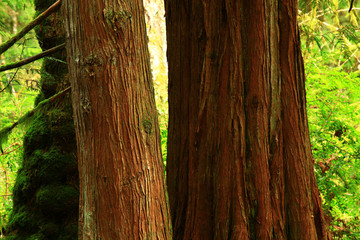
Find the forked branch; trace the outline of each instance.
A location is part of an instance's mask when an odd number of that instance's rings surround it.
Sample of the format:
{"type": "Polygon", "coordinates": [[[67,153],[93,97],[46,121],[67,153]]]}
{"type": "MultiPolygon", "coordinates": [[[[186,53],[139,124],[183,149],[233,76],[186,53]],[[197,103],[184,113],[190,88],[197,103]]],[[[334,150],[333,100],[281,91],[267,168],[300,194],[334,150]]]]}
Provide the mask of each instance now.
{"type": "Polygon", "coordinates": [[[26,26],[17,34],[6,42],[4,44],[0,45],[0,55],[12,46],[27,33],[37,25],[41,23],[44,19],[59,9],[61,5],[61,0],[59,0],[52,5],[46,10],[26,26]]]}

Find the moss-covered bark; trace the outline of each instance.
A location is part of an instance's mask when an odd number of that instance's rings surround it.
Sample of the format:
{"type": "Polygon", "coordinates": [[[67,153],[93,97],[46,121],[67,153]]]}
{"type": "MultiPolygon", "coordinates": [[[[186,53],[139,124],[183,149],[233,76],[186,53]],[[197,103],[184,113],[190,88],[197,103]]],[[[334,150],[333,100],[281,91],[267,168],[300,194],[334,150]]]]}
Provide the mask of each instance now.
{"type": "MultiPolygon", "coordinates": [[[[75,134],[72,115],[70,96],[65,96],[58,99],[36,116],[26,133],[24,140],[24,151],[23,162],[18,174],[14,188],[14,206],[7,229],[8,235],[6,239],[28,240],[33,239],[77,239],[78,201],[78,176],[77,167],[75,134]]],[[[66,51],[61,51],[44,60],[41,75],[41,91],[36,100],[36,104],[60,91],[69,85],[67,78],[66,51]]],[[[36,30],[39,42],[44,51],[64,42],[63,23],[59,12],[48,17],[36,30]]],[[[38,14],[43,11],[56,1],[36,0],[35,5],[38,14]]]]}

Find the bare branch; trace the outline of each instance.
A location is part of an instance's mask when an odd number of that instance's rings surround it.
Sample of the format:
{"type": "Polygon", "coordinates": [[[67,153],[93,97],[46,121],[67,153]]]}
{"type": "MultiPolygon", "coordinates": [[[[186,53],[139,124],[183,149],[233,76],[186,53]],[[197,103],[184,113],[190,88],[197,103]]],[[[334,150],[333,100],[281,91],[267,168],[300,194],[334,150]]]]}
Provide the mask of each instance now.
{"type": "Polygon", "coordinates": [[[3,194],[5,195],[0,195],[0,197],[5,197],[12,196],[12,194],[3,194]]]}
{"type": "Polygon", "coordinates": [[[351,0],[350,9],[349,7],[349,12],[352,10],[354,1],[355,0],[351,0]]]}
{"type": "Polygon", "coordinates": [[[27,64],[42,58],[46,56],[50,55],[60,50],[65,47],[65,43],[62,44],[47,50],[41,53],[25,59],[20,61],[3,66],[0,67],[0,72],[1,72],[19,67],[27,64]]]}
{"type": "Polygon", "coordinates": [[[2,151],[6,152],[8,151],[15,146],[22,146],[22,144],[19,140],[18,142],[13,143],[2,151]]]}
{"type": "MultiPolygon", "coordinates": [[[[1,91],[0,89],[0,93],[4,91],[9,85],[10,87],[10,85],[15,78],[15,77],[18,72],[19,68],[17,68],[15,72],[10,80],[10,82],[9,80],[7,84],[1,91]]],[[[27,40],[24,40],[22,46],[22,50],[20,56],[21,58],[24,50],[25,41],[27,40]]]]}
{"type": "Polygon", "coordinates": [[[13,150],[6,152],[7,151],[3,151],[1,154],[0,152],[0,156],[9,154],[16,151],[17,150],[23,146],[19,146],[17,148],[11,149],[13,150]]]}
{"type": "Polygon", "coordinates": [[[0,156],[4,155],[4,151],[2,147],[2,144],[6,142],[8,137],[13,129],[20,124],[21,124],[27,121],[40,109],[44,106],[62,96],[71,90],[71,87],[67,87],[67,88],[49,98],[42,101],[33,109],[29,111],[24,115],[16,122],[11,125],[0,130],[0,152],[1,152],[0,156]]]}
{"type": "Polygon", "coordinates": [[[44,19],[60,8],[61,4],[61,0],[59,0],[56,2],[41,14],[26,26],[17,34],[6,42],[4,44],[0,45],[0,55],[12,46],[27,33],[37,25],[41,23],[44,19]]]}

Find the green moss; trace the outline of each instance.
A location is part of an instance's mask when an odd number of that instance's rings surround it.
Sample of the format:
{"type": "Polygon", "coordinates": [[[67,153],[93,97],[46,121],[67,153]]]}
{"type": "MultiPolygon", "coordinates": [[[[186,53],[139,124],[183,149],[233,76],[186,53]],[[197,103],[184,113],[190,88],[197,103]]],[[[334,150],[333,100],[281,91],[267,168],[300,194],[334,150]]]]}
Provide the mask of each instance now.
{"type": "Polygon", "coordinates": [[[32,236],[24,235],[12,235],[6,236],[5,240],[49,240],[49,238],[48,238],[42,234],[41,233],[38,233],[34,234],[30,235],[32,236]]]}
{"type": "Polygon", "coordinates": [[[121,8],[121,7],[117,9],[114,9],[110,7],[106,7],[103,11],[103,13],[108,24],[112,27],[114,31],[118,31],[120,27],[121,28],[124,27],[126,22],[132,17],[131,13],[121,8]]]}
{"type": "Polygon", "coordinates": [[[38,11],[42,12],[43,11],[50,7],[54,2],[55,4],[55,0],[34,0],[35,10],[38,11]]]}
{"type": "Polygon", "coordinates": [[[69,211],[76,211],[78,207],[78,198],[79,194],[78,190],[73,187],[69,185],[47,185],[40,188],[36,194],[36,202],[38,206],[43,212],[43,213],[48,215],[59,214],[68,214],[69,211]]]}
{"type": "Polygon", "coordinates": [[[33,150],[38,149],[45,149],[49,146],[51,145],[51,141],[49,141],[51,138],[51,134],[49,126],[47,119],[47,117],[43,115],[36,117],[26,133],[24,139],[24,152],[26,155],[30,155],[33,150]]]}
{"type": "Polygon", "coordinates": [[[15,237],[17,236],[11,235],[8,236],[7,237],[6,235],[5,240],[18,240],[20,239],[15,237]]]}
{"type": "Polygon", "coordinates": [[[27,236],[23,239],[30,240],[48,240],[48,238],[42,234],[41,233],[38,233],[34,234],[28,237],[27,236]]]}
{"type": "Polygon", "coordinates": [[[64,124],[60,125],[56,125],[51,128],[52,132],[54,136],[54,142],[55,140],[58,145],[66,146],[67,145],[71,145],[72,148],[76,143],[75,129],[74,125],[72,121],[66,121],[68,122],[64,122],[64,124]]]}
{"type": "Polygon", "coordinates": [[[42,101],[46,99],[44,94],[45,93],[41,92],[36,96],[34,103],[35,107],[36,106],[42,101]]]}
{"type": "MultiPolygon", "coordinates": [[[[77,163],[73,155],[67,154],[62,151],[57,146],[52,146],[48,151],[36,150],[28,157],[27,161],[24,161],[24,167],[31,177],[33,177],[33,182],[38,186],[42,183],[50,184],[56,182],[61,182],[65,180],[67,175],[77,175],[77,163]]],[[[30,181],[24,176],[18,175],[24,179],[18,179],[19,184],[23,183],[27,183],[30,181]]]]}
{"type": "MultiPolygon", "coordinates": [[[[44,67],[44,71],[57,77],[56,78],[56,79],[60,78],[64,78],[68,71],[66,63],[65,49],[51,55],[51,57],[46,58],[43,63],[44,67]]],[[[63,39],[57,39],[56,42],[55,46],[59,45],[64,43],[66,41],[63,39]]]]}
{"type": "Polygon", "coordinates": [[[38,182],[44,182],[50,184],[57,182],[61,182],[65,179],[67,175],[77,175],[77,163],[73,156],[69,154],[64,153],[57,147],[53,146],[50,150],[42,154],[42,155],[37,158],[42,161],[40,165],[37,168],[36,178],[38,182]]]}
{"type": "Polygon", "coordinates": [[[45,239],[51,239],[49,238],[53,237],[57,235],[60,229],[58,224],[52,222],[48,222],[41,226],[40,233],[48,238],[45,239]]]}
{"type": "Polygon", "coordinates": [[[57,109],[49,112],[49,119],[51,123],[51,129],[55,143],[56,145],[60,145],[67,150],[73,149],[73,146],[76,145],[75,133],[75,129],[74,124],[72,118],[72,110],[70,106],[70,109],[57,109]]]}
{"type": "Polygon", "coordinates": [[[10,232],[16,229],[19,230],[28,232],[33,233],[37,231],[38,227],[39,218],[35,214],[25,207],[21,207],[18,211],[10,216],[9,223],[7,229],[10,232]]]}
{"type": "Polygon", "coordinates": [[[53,76],[43,69],[42,68],[41,75],[41,90],[44,95],[45,99],[50,97],[56,94],[58,83],[57,81],[53,76]]]}
{"type": "Polygon", "coordinates": [[[43,155],[43,151],[38,149],[36,149],[28,159],[27,161],[24,161],[24,168],[29,170],[33,169],[37,169],[40,164],[42,164],[43,160],[42,155],[43,155]]]}
{"type": "MultiPolygon", "coordinates": [[[[42,50],[46,50],[65,42],[64,36],[58,34],[63,32],[63,28],[59,25],[63,24],[61,17],[57,14],[57,16],[53,15],[47,18],[39,25],[34,28],[39,44],[42,49],[42,50]]],[[[57,56],[56,58],[58,58],[58,56],[64,56],[64,53],[61,53],[62,51],[55,53],[50,57],[44,59],[48,59],[57,56]]]]}
{"type": "Polygon", "coordinates": [[[143,124],[144,129],[147,134],[151,134],[152,132],[152,122],[148,120],[143,120],[142,124],[143,124]]]}
{"type": "Polygon", "coordinates": [[[101,58],[95,54],[91,52],[87,58],[86,56],[85,63],[87,65],[94,65],[101,66],[103,63],[101,58]]]}
{"type": "MultiPolygon", "coordinates": [[[[27,240],[66,240],[77,239],[78,196],[79,194],[77,188],[72,186],[77,184],[78,175],[77,170],[75,133],[72,118],[72,110],[70,98],[66,96],[60,98],[45,106],[33,116],[33,120],[24,137],[24,151],[22,167],[18,174],[14,188],[13,194],[14,205],[7,231],[9,235],[6,239],[27,240]]],[[[64,50],[43,59],[43,63],[41,71],[41,92],[37,97],[35,102],[36,106],[42,101],[52,96],[69,84],[67,77],[66,51],[64,50]]],[[[61,14],[59,11],[46,19],[35,29],[40,45],[43,50],[51,48],[64,42],[63,25],[61,14]]],[[[57,0],[35,0],[37,14],[45,10],[57,0]]]]}
{"type": "Polygon", "coordinates": [[[77,223],[73,223],[66,226],[64,228],[61,232],[61,234],[58,238],[58,240],[67,240],[74,239],[74,236],[77,236],[78,231],[78,227],[77,223]]]}
{"type": "Polygon", "coordinates": [[[16,179],[13,191],[13,196],[14,206],[22,205],[23,203],[27,201],[27,199],[31,197],[32,190],[31,188],[31,184],[29,176],[28,176],[23,168],[22,168],[20,169],[19,170],[16,179]]]}

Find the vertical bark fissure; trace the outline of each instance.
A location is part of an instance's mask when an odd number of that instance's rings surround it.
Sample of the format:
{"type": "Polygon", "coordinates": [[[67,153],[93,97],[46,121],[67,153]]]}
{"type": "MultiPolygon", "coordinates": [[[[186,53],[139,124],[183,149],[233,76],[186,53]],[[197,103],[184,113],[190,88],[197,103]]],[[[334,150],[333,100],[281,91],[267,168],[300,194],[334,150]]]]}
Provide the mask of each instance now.
{"type": "Polygon", "coordinates": [[[287,2],[278,0],[236,1],[188,1],[166,0],[166,9],[169,71],[169,101],[170,111],[167,170],[170,196],[170,202],[176,239],[298,239],[302,238],[315,239],[326,233],[322,221],[322,214],[311,162],[311,153],[307,128],[303,70],[296,23],[296,1],[287,2]],[[185,147],[176,146],[173,141],[184,143],[185,147]],[[186,182],[181,175],[189,176],[186,182]],[[321,231],[315,231],[321,224],[321,231]],[[314,224],[312,212],[316,219],[314,224]],[[204,49],[203,53],[197,49],[204,49]]]}
{"type": "Polygon", "coordinates": [[[79,239],[171,239],[171,231],[168,206],[166,200],[164,176],[160,146],[158,122],[150,70],[150,59],[146,41],[146,31],[143,5],[141,0],[132,1],[120,0],[110,2],[101,0],[87,1],[65,1],[64,12],[68,14],[66,22],[69,65],[72,81],[73,104],[77,133],[77,140],[79,149],[80,189],[82,196],[80,200],[80,222],[79,239]]]}
{"type": "Polygon", "coordinates": [[[270,92],[269,97],[270,101],[269,122],[269,160],[270,182],[272,217],[272,239],[286,239],[284,208],[284,162],[282,152],[283,145],[282,136],[282,127],[281,114],[282,110],[281,101],[281,75],[279,63],[280,62],[279,49],[280,44],[279,31],[279,4],[278,0],[272,0],[267,2],[267,8],[271,10],[267,12],[267,28],[269,36],[268,48],[269,60],[268,75],[270,84],[269,89],[270,92]]]}
{"type": "Polygon", "coordinates": [[[247,141],[247,152],[246,156],[248,180],[249,185],[247,189],[249,198],[250,209],[249,224],[253,239],[265,239],[270,238],[272,225],[270,193],[270,174],[268,164],[269,159],[268,138],[269,131],[268,128],[269,118],[268,114],[269,92],[269,88],[268,79],[265,77],[267,73],[266,69],[267,53],[268,51],[267,40],[270,36],[266,34],[266,26],[265,7],[263,1],[249,2],[244,3],[244,12],[247,13],[245,18],[244,33],[248,42],[245,52],[246,64],[244,70],[246,91],[245,98],[245,109],[247,131],[246,135],[247,141]]]}
{"type": "Polygon", "coordinates": [[[281,99],[283,107],[283,134],[285,143],[283,153],[286,160],[285,167],[285,180],[286,184],[285,193],[285,203],[286,205],[288,237],[295,239],[326,239],[326,236],[318,234],[326,231],[324,222],[317,224],[314,221],[314,203],[316,206],[320,196],[314,196],[314,191],[317,192],[317,187],[314,183],[314,176],[306,114],[304,79],[304,71],[299,43],[300,39],[297,27],[296,14],[296,1],[290,2],[283,2],[279,11],[281,12],[280,24],[281,28],[280,32],[281,40],[280,45],[289,46],[286,48],[280,48],[280,54],[282,81],[282,87],[281,99]],[[306,231],[306,236],[303,235],[306,231]]]}

